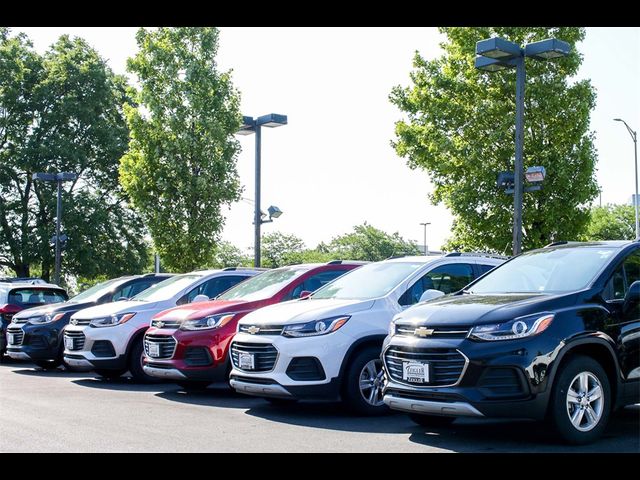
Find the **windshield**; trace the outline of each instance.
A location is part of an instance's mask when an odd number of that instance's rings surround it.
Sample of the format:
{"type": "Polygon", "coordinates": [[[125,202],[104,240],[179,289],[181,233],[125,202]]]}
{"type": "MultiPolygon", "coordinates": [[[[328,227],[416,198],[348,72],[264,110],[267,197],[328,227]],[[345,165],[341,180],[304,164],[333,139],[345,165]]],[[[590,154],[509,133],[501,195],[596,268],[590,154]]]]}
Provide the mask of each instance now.
{"type": "Polygon", "coordinates": [[[121,278],[117,278],[115,279],[109,280],[95,285],[80,293],[72,298],[70,302],[76,303],[83,302],[90,302],[98,300],[101,296],[110,290],[114,287],[128,280],[128,278],[123,279],[121,278]]]}
{"type": "Polygon", "coordinates": [[[583,289],[589,285],[595,276],[614,255],[616,249],[604,247],[565,248],[547,249],[529,252],[517,257],[494,270],[470,287],[469,293],[480,294],[505,293],[564,293],[583,289]]]}
{"type": "Polygon", "coordinates": [[[376,263],[365,265],[349,272],[315,292],[310,298],[314,299],[368,299],[383,297],[424,264],[419,263],[389,262],[387,263],[376,263]]]}
{"type": "Polygon", "coordinates": [[[175,276],[154,285],[135,296],[130,299],[136,301],[154,302],[168,300],[172,298],[197,280],[202,278],[202,275],[187,274],[175,276]]]}
{"type": "Polygon", "coordinates": [[[269,298],[310,269],[302,267],[285,267],[266,272],[253,277],[243,282],[228,290],[216,299],[223,300],[232,300],[241,299],[247,301],[255,301],[269,298]]]}

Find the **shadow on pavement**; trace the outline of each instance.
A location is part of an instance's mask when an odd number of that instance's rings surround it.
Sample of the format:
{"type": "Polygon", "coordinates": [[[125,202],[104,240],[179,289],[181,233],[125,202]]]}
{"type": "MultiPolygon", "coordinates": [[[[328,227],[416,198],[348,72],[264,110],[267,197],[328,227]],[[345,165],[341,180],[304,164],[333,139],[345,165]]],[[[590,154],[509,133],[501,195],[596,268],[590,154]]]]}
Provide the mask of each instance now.
{"type": "Polygon", "coordinates": [[[249,409],[246,414],[276,422],[300,426],[343,431],[369,433],[408,433],[412,422],[405,415],[391,412],[385,415],[369,417],[355,415],[348,411],[339,403],[307,403],[303,402],[286,405],[273,405],[264,400],[258,405],[249,409]]]}
{"type": "Polygon", "coordinates": [[[198,391],[186,391],[179,387],[177,389],[156,393],[155,396],[166,400],[188,404],[195,405],[223,408],[235,408],[242,409],[251,408],[258,404],[264,403],[261,399],[255,398],[235,392],[236,391],[226,386],[211,386],[206,389],[198,391]]]}
{"type": "Polygon", "coordinates": [[[115,379],[108,379],[100,377],[96,377],[92,374],[88,374],[89,378],[85,378],[76,380],[72,380],[72,383],[85,387],[100,389],[123,391],[134,391],[155,392],[165,387],[164,385],[159,383],[145,384],[137,383],[130,377],[123,376],[115,379]]]}
{"type": "Polygon", "coordinates": [[[508,420],[508,419],[493,420],[461,419],[446,427],[424,427],[414,424],[410,429],[410,441],[432,447],[441,448],[458,452],[607,452],[640,452],[640,405],[635,405],[626,408],[612,416],[606,432],[598,442],[590,445],[574,446],[564,444],[548,426],[541,422],[508,420]]]}

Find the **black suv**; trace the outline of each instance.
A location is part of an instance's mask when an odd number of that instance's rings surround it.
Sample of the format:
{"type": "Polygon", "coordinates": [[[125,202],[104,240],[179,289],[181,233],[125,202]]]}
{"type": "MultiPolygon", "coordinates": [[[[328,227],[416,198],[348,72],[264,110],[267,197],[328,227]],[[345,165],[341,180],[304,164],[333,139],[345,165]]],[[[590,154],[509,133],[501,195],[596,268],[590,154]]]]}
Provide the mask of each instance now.
{"type": "Polygon", "coordinates": [[[459,416],[547,419],[566,442],[579,444],[593,441],[603,433],[612,410],[640,401],[640,240],[631,242],[558,243],[519,255],[473,282],[460,292],[417,305],[397,315],[391,325],[382,353],[385,371],[384,402],[393,409],[409,412],[412,419],[423,426],[449,423],[459,416]]]}
{"type": "Polygon", "coordinates": [[[100,283],[88,289],[65,302],[48,306],[26,309],[14,315],[7,329],[7,354],[14,359],[30,360],[45,369],[55,368],[61,364],[63,359],[63,329],[69,322],[71,316],[80,310],[104,303],[128,299],[157,283],[171,277],[171,274],[147,274],[145,275],[125,276],[100,283]]]}

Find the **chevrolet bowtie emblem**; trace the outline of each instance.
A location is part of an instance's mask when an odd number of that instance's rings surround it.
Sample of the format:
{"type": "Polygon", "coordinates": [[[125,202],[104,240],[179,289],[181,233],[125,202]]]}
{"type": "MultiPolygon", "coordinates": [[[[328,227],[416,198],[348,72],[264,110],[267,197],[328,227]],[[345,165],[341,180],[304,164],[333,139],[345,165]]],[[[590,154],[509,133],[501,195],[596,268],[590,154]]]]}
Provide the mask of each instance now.
{"type": "Polygon", "coordinates": [[[165,323],[161,321],[157,321],[155,326],[160,329],[164,327],[165,325],[165,323]]]}
{"type": "Polygon", "coordinates": [[[70,322],[71,325],[77,325],[78,322],[77,319],[71,319],[70,322]]]}
{"type": "Polygon", "coordinates": [[[254,334],[258,333],[260,330],[260,328],[253,325],[247,329],[247,332],[253,335],[254,334]]]}
{"type": "Polygon", "coordinates": [[[435,329],[430,329],[426,327],[419,327],[414,330],[414,335],[422,337],[430,336],[434,333],[435,329]]]}

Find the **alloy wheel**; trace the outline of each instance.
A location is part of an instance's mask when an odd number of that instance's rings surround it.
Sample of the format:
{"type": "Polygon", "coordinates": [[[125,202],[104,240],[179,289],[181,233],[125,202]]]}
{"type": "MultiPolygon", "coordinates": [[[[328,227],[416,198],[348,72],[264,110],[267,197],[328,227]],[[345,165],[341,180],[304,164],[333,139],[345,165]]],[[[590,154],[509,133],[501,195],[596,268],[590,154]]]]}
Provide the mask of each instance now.
{"type": "Polygon", "coordinates": [[[602,417],[604,409],[604,405],[603,392],[601,383],[595,375],[590,372],[585,371],[576,375],[572,381],[567,391],[566,400],[567,413],[572,424],[576,429],[582,432],[586,432],[591,430],[598,425],[602,417]]]}
{"type": "Polygon", "coordinates": [[[383,379],[384,373],[382,367],[382,363],[380,359],[374,359],[365,364],[359,376],[359,387],[360,393],[364,399],[369,405],[377,407],[383,405],[382,393],[383,379]]]}

